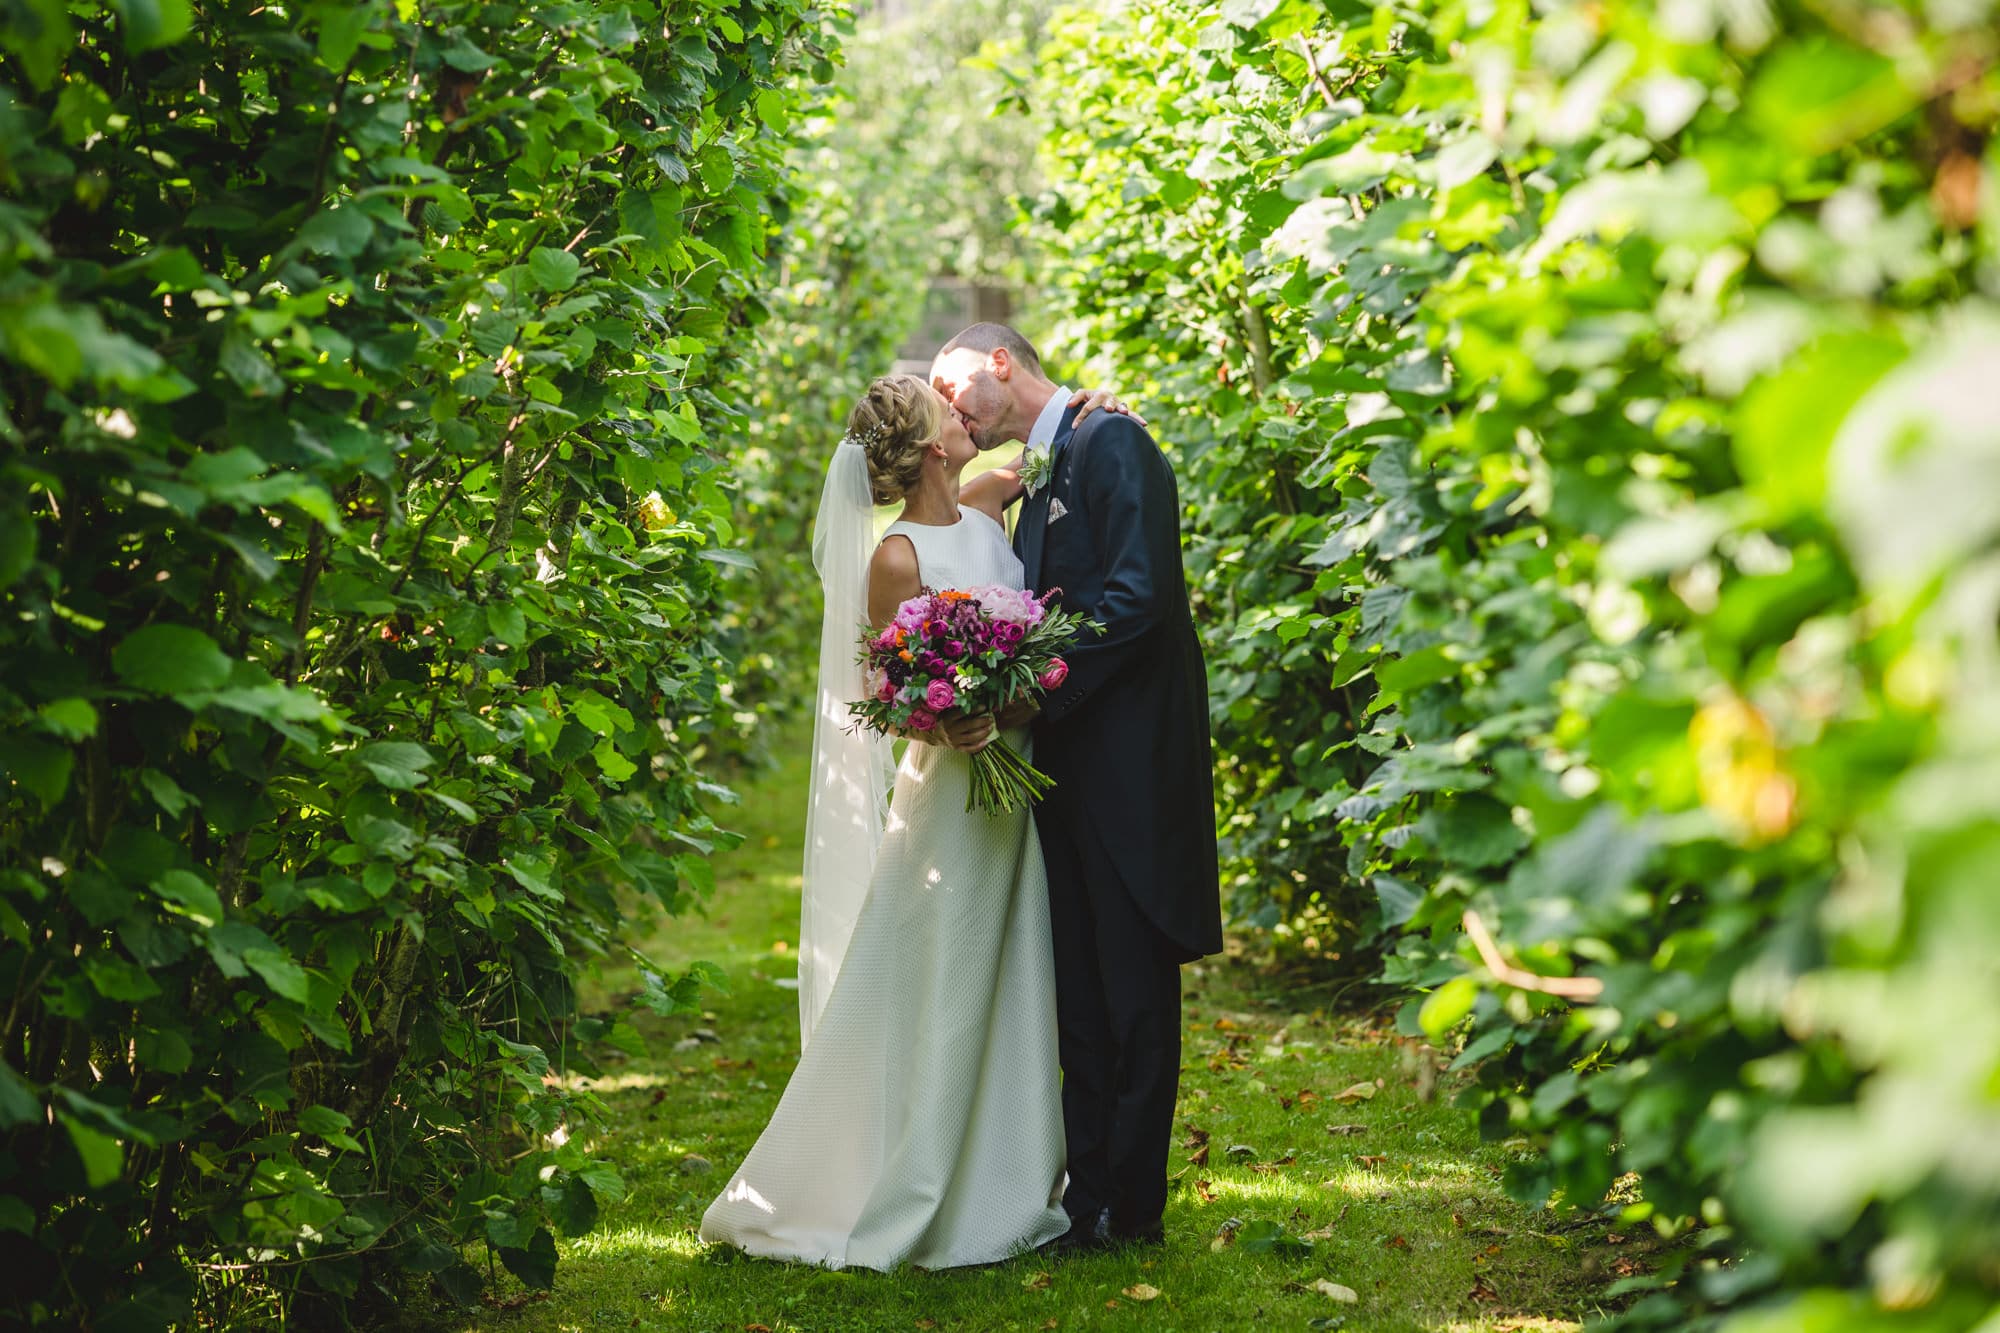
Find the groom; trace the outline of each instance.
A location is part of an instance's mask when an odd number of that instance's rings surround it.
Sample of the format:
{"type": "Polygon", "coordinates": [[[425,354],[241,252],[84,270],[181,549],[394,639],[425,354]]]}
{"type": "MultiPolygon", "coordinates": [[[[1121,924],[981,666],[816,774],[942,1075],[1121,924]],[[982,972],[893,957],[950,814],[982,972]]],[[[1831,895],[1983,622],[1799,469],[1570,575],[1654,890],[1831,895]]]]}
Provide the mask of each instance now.
{"type": "Polygon", "coordinates": [[[1073,1223],[1064,1245],[1086,1247],[1161,1239],[1167,1164],[1180,1064],[1180,964],[1222,948],[1205,668],[1188,604],[1179,543],[1179,503],[1173,471],[1147,431],[1127,416],[1098,411],[1077,428],[1066,391],[1047,380],[1033,346],[1008,326],[982,322],[962,331],[935,357],[931,375],[982,450],[1025,441],[1022,478],[1027,490],[1013,540],[1031,590],[1061,589],[1061,605],[1105,626],[1068,650],[1069,677],[1046,696],[1035,724],[1035,763],[1058,783],[1035,811],[1050,889],[1069,1183],[1062,1203],[1073,1223]]]}

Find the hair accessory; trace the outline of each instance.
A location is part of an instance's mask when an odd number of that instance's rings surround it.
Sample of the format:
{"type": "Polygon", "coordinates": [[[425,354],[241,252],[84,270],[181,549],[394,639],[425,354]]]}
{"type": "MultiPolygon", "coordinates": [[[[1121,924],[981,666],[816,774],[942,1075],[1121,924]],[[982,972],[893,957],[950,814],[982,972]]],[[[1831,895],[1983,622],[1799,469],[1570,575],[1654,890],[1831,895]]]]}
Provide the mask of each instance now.
{"type": "Polygon", "coordinates": [[[877,446],[887,438],[889,432],[886,423],[879,422],[860,431],[851,431],[843,437],[842,443],[854,443],[860,445],[865,449],[877,446]]]}

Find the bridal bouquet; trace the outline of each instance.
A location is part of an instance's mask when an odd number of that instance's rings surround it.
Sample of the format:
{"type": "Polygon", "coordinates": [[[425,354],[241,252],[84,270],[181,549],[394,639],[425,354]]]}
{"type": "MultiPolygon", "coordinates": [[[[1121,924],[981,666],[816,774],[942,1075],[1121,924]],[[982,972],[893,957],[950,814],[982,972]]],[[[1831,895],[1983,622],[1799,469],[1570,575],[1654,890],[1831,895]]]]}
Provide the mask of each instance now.
{"type": "MultiPolygon", "coordinates": [[[[1048,607],[1046,598],[998,585],[930,592],[903,602],[889,626],[864,635],[860,655],[869,696],[848,705],[859,723],[881,730],[931,731],[948,718],[996,712],[1013,699],[1058,687],[1069,671],[1060,654],[1084,628],[1100,629],[1092,620],[1048,607]]],[[[972,778],[967,808],[991,815],[1023,809],[1055,784],[998,737],[972,756],[972,778]]]]}

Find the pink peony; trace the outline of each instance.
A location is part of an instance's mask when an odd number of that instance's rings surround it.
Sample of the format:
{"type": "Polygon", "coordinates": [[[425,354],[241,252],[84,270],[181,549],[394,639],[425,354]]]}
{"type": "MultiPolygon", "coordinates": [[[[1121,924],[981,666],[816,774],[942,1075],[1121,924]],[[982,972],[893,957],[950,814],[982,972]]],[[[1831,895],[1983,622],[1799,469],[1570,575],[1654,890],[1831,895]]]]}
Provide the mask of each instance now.
{"type": "Polygon", "coordinates": [[[895,696],[896,688],[894,682],[885,675],[875,693],[877,698],[883,702],[892,702],[895,696]]]}
{"type": "Polygon", "coordinates": [[[926,691],[926,703],[930,709],[942,712],[952,707],[956,702],[956,693],[951,683],[943,679],[934,679],[929,684],[926,691]]]}
{"type": "Polygon", "coordinates": [[[925,732],[931,730],[937,725],[938,719],[935,713],[924,707],[919,707],[913,710],[908,724],[916,731],[925,732]]]}
{"type": "Polygon", "coordinates": [[[1030,627],[1039,623],[1044,617],[1045,608],[1031,592],[995,585],[989,585],[972,590],[984,611],[996,620],[1022,627],[1030,627]]]}
{"type": "Polygon", "coordinates": [[[1048,668],[1044,670],[1038,678],[1039,685],[1044,689],[1053,690],[1060,686],[1067,677],[1069,669],[1065,661],[1058,656],[1052,660],[1048,668]]]}

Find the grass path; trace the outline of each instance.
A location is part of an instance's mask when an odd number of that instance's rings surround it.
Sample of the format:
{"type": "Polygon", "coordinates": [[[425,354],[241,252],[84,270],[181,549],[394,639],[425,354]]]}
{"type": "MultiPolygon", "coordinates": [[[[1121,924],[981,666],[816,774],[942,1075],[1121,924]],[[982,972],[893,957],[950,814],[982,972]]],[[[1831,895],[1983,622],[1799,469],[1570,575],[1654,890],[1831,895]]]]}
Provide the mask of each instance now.
{"type": "MultiPolygon", "coordinates": [[[[498,1306],[455,1317],[447,1326],[472,1332],[621,1329],[796,1333],[890,1330],[1144,1330],[1148,1333],[1220,1333],[1236,1329],[1531,1330],[1571,1328],[1623,1263],[1600,1223],[1580,1227],[1507,1202],[1496,1183],[1508,1150],[1479,1143],[1468,1114],[1449,1108],[1449,1083],[1427,1099],[1427,1064],[1376,1019],[1294,1011],[1246,961],[1217,958],[1186,969],[1184,1069],[1165,1248],[1057,1261],[1031,1256],[990,1268],[939,1273],[832,1273],[705,1250],[694,1234],[701,1212],[763,1127],[796,1058],[796,993],[777,984],[794,973],[805,747],[789,763],[749,786],[729,823],[748,835],[742,848],[719,859],[719,886],[705,917],[656,922],[645,950],[663,964],[708,959],[727,970],[730,992],[712,995],[701,1018],[640,1019],[648,1050],[594,1081],[614,1116],[590,1151],[620,1164],[631,1191],[590,1236],[565,1244],[553,1294],[501,1290],[498,1306]],[[1348,1304],[1325,1290],[1336,1283],[1358,1298],[1348,1304]]],[[[606,997],[633,988],[633,977],[615,972],[602,978],[606,997]]]]}

